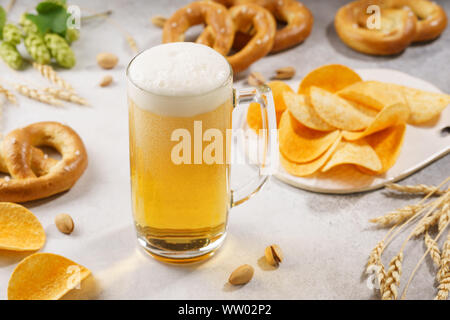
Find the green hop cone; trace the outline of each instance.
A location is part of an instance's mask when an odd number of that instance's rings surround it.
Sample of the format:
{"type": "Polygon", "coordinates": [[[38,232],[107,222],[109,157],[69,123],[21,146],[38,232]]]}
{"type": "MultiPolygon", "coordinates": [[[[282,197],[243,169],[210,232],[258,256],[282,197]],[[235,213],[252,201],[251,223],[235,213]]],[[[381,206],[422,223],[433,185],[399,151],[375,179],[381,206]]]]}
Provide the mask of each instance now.
{"type": "Polygon", "coordinates": [[[55,59],[59,65],[65,68],[71,68],[75,65],[76,61],[75,55],[69,46],[65,39],[58,35],[53,33],[49,33],[44,36],[44,40],[47,47],[50,51],[51,54],[55,59]]]}
{"type": "Polygon", "coordinates": [[[69,27],[66,31],[66,33],[65,37],[66,41],[70,44],[75,41],[79,39],[80,34],[78,29],[70,28],[69,27]]]}
{"type": "Polygon", "coordinates": [[[40,35],[35,33],[29,33],[26,37],[24,41],[25,46],[27,50],[30,55],[37,63],[42,64],[49,64],[51,59],[51,55],[44,41],[40,35]]]}
{"type": "Polygon", "coordinates": [[[4,41],[8,42],[14,46],[17,46],[21,41],[21,32],[19,28],[13,24],[6,24],[3,29],[3,37],[4,41]]]}
{"type": "Polygon", "coordinates": [[[27,35],[31,33],[39,33],[38,28],[35,23],[30,20],[26,17],[26,13],[25,13],[21,15],[21,16],[19,24],[21,25],[25,35],[27,35]]]}
{"type": "Polygon", "coordinates": [[[15,46],[8,42],[2,42],[0,45],[0,56],[4,61],[6,63],[12,68],[17,70],[21,68],[23,63],[23,60],[20,54],[15,46]]]}

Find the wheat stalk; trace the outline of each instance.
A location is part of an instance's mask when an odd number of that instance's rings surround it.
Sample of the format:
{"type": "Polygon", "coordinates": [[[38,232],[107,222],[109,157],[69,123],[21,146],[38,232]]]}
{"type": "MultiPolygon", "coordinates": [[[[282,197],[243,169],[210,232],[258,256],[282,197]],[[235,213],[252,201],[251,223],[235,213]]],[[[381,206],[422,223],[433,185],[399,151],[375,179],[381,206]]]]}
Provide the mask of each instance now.
{"type": "Polygon", "coordinates": [[[72,92],[57,88],[48,87],[44,89],[44,93],[45,92],[53,96],[58,99],[74,103],[81,105],[88,105],[88,102],[83,98],[72,92]]]}
{"type": "Polygon", "coordinates": [[[419,211],[426,206],[423,204],[419,204],[415,205],[409,205],[397,210],[391,212],[385,215],[369,220],[370,222],[378,224],[382,226],[387,226],[400,223],[405,221],[416,214],[419,211]]]}
{"type": "Polygon", "coordinates": [[[436,196],[442,195],[446,192],[443,190],[441,190],[434,186],[424,185],[425,184],[411,185],[402,185],[391,183],[389,183],[384,186],[388,189],[406,193],[419,194],[428,194],[432,192],[436,196]]]}
{"type": "Polygon", "coordinates": [[[424,240],[430,254],[430,256],[435,265],[439,267],[441,264],[441,255],[437,242],[432,239],[428,232],[429,231],[425,232],[424,240]]]}
{"type": "Polygon", "coordinates": [[[47,104],[57,106],[62,106],[62,102],[51,95],[44,93],[43,93],[36,89],[31,88],[25,85],[19,84],[15,84],[15,89],[18,93],[31,99],[34,100],[47,104]]]}
{"type": "Polygon", "coordinates": [[[59,76],[53,68],[49,65],[44,65],[34,62],[33,65],[34,68],[39,71],[42,76],[47,79],[51,81],[51,82],[59,87],[71,92],[75,92],[74,88],[66,81],[59,76]]]}
{"type": "Polygon", "coordinates": [[[384,292],[382,295],[382,300],[393,300],[397,299],[398,295],[398,288],[400,284],[400,281],[402,270],[403,253],[402,251],[392,259],[389,265],[389,268],[386,276],[384,288],[384,292]]]}
{"type": "Polygon", "coordinates": [[[13,104],[17,104],[17,100],[15,95],[12,92],[0,85],[0,94],[4,94],[6,98],[9,102],[13,104]]]}

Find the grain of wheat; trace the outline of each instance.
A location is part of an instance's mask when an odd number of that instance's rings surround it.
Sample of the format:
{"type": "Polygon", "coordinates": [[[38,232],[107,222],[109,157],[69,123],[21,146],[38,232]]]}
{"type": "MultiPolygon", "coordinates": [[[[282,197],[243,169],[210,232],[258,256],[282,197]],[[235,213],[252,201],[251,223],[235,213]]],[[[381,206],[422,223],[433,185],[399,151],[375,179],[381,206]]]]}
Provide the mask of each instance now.
{"type": "Polygon", "coordinates": [[[436,241],[429,235],[428,231],[426,231],[425,234],[424,239],[426,246],[429,250],[430,257],[437,267],[441,266],[441,254],[436,241]]]}
{"type": "Polygon", "coordinates": [[[81,105],[88,105],[88,102],[83,98],[79,96],[72,92],[71,92],[61,89],[49,87],[44,89],[44,92],[48,93],[56,98],[61,100],[70,102],[81,105]]]}
{"type": "Polygon", "coordinates": [[[414,215],[420,210],[426,206],[423,204],[418,204],[416,205],[409,205],[397,210],[391,212],[383,216],[378,217],[370,220],[370,222],[378,224],[382,226],[387,226],[396,224],[405,221],[414,215]]]}
{"type": "Polygon", "coordinates": [[[49,65],[44,65],[33,62],[33,67],[41,73],[41,75],[59,87],[64,89],[68,91],[75,92],[74,88],[66,81],[59,76],[53,68],[49,65]]]}
{"type": "Polygon", "coordinates": [[[441,190],[440,190],[436,187],[423,184],[413,185],[402,185],[391,183],[384,185],[388,189],[406,193],[419,194],[428,194],[434,191],[433,195],[438,196],[442,195],[447,191],[441,190]]]}
{"type": "Polygon", "coordinates": [[[414,230],[413,235],[417,237],[426,231],[431,227],[439,223],[440,218],[443,213],[442,207],[450,198],[450,193],[447,193],[441,197],[434,202],[432,203],[437,204],[438,204],[437,208],[435,212],[429,216],[428,216],[421,220],[414,230]],[[438,208],[441,207],[440,209],[438,208]]]}
{"type": "Polygon", "coordinates": [[[15,90],[20,94],[34,100],[47,104],[57,106],[62,106],[62,102],[51,95],[46,93],[41,92],[38,90],[33,88],[29,88],[28,86],[20,84],[16,84],[15,86],[15,90]]]}
{"type": "Polygon", "coordinates": [[[9,102],[13,104],[17,104],[17,99],[15,95],[12,92],[0,85],[0,94],[4,94],[6,98],[9,102]]]}
{"type": "Polygon", "coordinates": [[[393,258],[390,263],[385,282],[384,291],[382,295],[382,300],[393,300],[397,299],[398,295],[398,288],[400,284],[400,281],[402,270],[403,253],[401,252],[393,258]]]}

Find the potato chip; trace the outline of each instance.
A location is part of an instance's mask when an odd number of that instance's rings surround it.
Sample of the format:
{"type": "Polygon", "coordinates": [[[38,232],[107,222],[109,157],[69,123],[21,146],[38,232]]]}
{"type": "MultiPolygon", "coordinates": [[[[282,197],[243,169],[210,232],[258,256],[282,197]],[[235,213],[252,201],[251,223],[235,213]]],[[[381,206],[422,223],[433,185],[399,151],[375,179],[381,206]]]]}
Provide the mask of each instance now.
{"type": "Polygon", "coordinates": [[[425,123],[433,119],[439,115],[447,106],[450,102],[450,95],[445,94],[428,92],[416,89],[399,86],[402,89],[408,106],[410,110],[410,116],[407,122],[414,125],[425,123]]]}
{"type": "Polygon", "coordinates": [[[421,124],[431,120],[440,114],[450,102],[450,96],[446,94],[428,92],[399,85],[374,81],[363,81],[365,82],[356,83],[338,92],[338,94],[343,97],[350,100],[367,105],[376,109],[380,110],[389,105],[400,103],[405,101],[411,112],[407,123],[416,124],[421,124]]]}
{"type": "Polygon", "coordinates": [[[311,129],[322,131],[331,131],[336,129],[321,119],[309,102],[309,98],[305,95],[300,94],[296,94],[292,92],[284,92],[283,95],[284,102],[289,110],[292,116],[299,122],[305,126],[311,129]]]}
{"type": "MultiPolygon", "coordinates": [[[[286,110],[286,106],[283,97],[283,92],[293,92],[290,86],[285,83],[281,81],[272,81],[267,84],[271,89],[274,100],[276,116],[278,125],[282,114],[286,110]]],[[[250,128],[258,132],[262,127],[262,121],[260,105],[257,103],[250,103],[247,114],[247,122],[250,128]]]]}
{"type": "Polygon", "coordinates": [[[337,64],[323,66],[314,70],[304,77],[300,84],[298,89],[298,93],[305,94],[309,94],[309,88],[313,86],[321,88],[330,92],[336,92],[352,84],[363,80],[361,78],[357,73],[351,69],[345,66],[337,64]]]}
{"type": "Polygon", "coordinates": [[[372,171],[378,171],[382,169],[382,164],[379,158],[376,153],[370,145],[363,139],[359,140],[350,142],[345,141],[341,141],[336,150],[329,160],[321,170],[323,172],[325,172],[336,166],[346,164],[353,164],[361,167],[366,168],[372,171]]]}
{"type": "Polygon", "coordinates": [[[337,95],[317,87],[310,87],[310,95],[311,103],[318,115],[326,122],[330,125],[343,130],[354,131],[362,130],[368,127],[372,123],[377,112],[374,110],[348,101],[342,98],[337,95]]]}
{"type": "Polygon", "coordinates": [[[4,250],[19,251],[31,251],[38,250],[44,246],[46,238],[45,232],[39,221],[34,214],[24,207],[17,204],[5,202],[0,202],[0,249],[4,250]]]}
{"type": "Polygon", "coordinates": [[[66,258],[59,255],[48,253],[35,253],[26,258],[18,264],[12,274],[8,284],[8,300],[56,300],[60,298],[77,286],[86,278],[90,275],[90,271],[86,268],[66,258]]]}
{"type": "Polygon", "coordinates": [[[296,163],[292,162],[287,159],[282,155],[280,155],[280,162],[286,171],[292,175],[301,177],[310,175],[314,173],[322,167],[326,163],[333,153],[339,144],[341,140],[341,134],[338,138],[325,153],[318,158],[310,162],[304,163],[296,163]]]}
{"type": "Polygon", "coordinates": [[[390,106],[386,107],[381,111],[379,113],[371,124],[368,128],[361,132],[354,132],[344,131],[343,136],[346,140],[351,141],[357,140],[367,136],[373,133],[380,131],[389,127],[399,125],[405,123],[409,117],[410,112],[408,107],[403,104],[395,104],[390,106]]]}
{"type": "Polygon", "coordinates": [[[401,90],[393,90],[390,84],[376,81],[361,81],[347,87],[339,91],[338,95],[348,100],[368,106],[377,110],[381,110],[387,106],[399,103],[406,103],[404,96],[401,90]]]}
{"type": "Polygon", "coordinates": [[[291,115],[287,109],[281,117],[279,132],[279,144],[281,153],[283,154],[285,158],[292,162],[301,163],[312,161],[327,151],[334,142],[339,138],[340,134],[338,130],[330,132],[322,132],[310,129],[297,122],[291,115]]]}
{"type": "Polygon", "coordinates": [[[401,124],[396,126],[390,127],[384,130],[368,136],[365,139],[367,142],[374,150],[378,156],[381,162],[382,166],[381,170],[380,170],[371,174],[381,174],[387,172],[396,162],[401,150],[403,144],[406,128],[406,124],[401,124]]]}

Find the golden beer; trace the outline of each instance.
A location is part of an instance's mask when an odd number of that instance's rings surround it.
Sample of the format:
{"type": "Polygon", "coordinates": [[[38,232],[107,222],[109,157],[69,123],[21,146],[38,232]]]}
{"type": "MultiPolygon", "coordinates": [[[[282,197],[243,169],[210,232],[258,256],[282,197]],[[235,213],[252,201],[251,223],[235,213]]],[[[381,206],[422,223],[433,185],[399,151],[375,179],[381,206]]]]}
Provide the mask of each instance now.
{"type": "MultiPolygon", "coordinates": [[[[129,103],[130,157],[133,213],[138,233],[144,237],[148,243],[160,248],[179,251],[200,249],[217,240],[225,233],[227,216],[230,205],[229,180],[229,165],[225,162],[221,164],[174,164],[171,158],[172,149],[178,142],[171,141],[172,132],[181,128],[186,129],[194,138],[194,121],[201,121],[203,130],[210,128],[219,129],[223,134],[224,155],[226,151],[226,130],[231,128],[231,119],[232,103],[231,98],[213,111],[192,117],[164,117],[139,108],[130,98],[129,103]]],[[[192,144],[191,154],[194,155],[194,145],[192,144]]]]}
{"type": "Polygon", "coordinates": [[[260,173],[260,179],[235,192],[230,189],[230,135],[232,123],[232,112],[237,100],[259,101],[265,114],[269,114],[269,128],[276,128],[273,101],[268,87],[235,93],[232,87],[232,71],[226,59],[211,48],[197,44],[180,42],[157,46],[143,52],[134,58],[127,67],[131,181],[133,214],[138,240],[141,246],[158,259],[171,262],[188,262],[203,259],[219,247],[225,238],[228,215],[231,206],[244,202],[264,184],[268,176],[260,173]]]}

